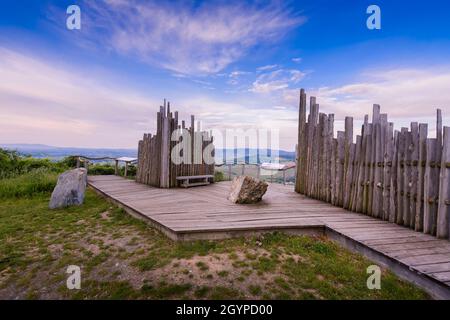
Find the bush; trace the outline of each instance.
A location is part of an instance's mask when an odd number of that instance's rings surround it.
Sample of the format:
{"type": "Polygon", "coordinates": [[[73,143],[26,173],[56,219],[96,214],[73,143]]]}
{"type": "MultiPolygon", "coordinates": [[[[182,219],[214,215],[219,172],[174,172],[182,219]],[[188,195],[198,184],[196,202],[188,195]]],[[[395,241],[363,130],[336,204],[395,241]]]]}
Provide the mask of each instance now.
{"type": "Polygon", "coordinates": [[[217,182],[223,181],[225,180],[223,172],[219,171],[215,171],[214,174],[214,181],[217,182]]]}
{"type": "Polygon", "coordinates": [[[22,155],[15,151],[8,150],[4,150],[0,148],[0,179],[17,177],[17,176],[31,172],[37,169],[45,169],[52,172],[58,173],[62,172],[68,168],[65,162],[53,162],[49,159],[41,159],[33,158],[30,156],[22,155]]]}
{"type": "MultiPolygon", "coordinates": [[[[115,173],[115,169],[114,165],[102,163],[103,164],[93,164],[89,165],[89,172],[87,172],[91,175],[114,175],[115,173]]],[[[127,177],[134,177],[136,174],[137,167],[134,165],[128,165],[127,177]]],[[[120,166],[119,169],[119,174],[123,176],[125,171],[125,166],[120,166]]]]}
{"type": "Polygon", "coordinates": [[[61,165],[61,166],[72,169],[77,167],[77,157],[73,156],[69,156],[64,158],[58,163],[61,165]]]}
{"type": "Polygon", "coordinates": [[[56,184],[58,176],[58,173],[52,171],[45,168],[39,168],[27,173],[9,178],[0,179],[0,198],[25,197],[31,197],[38,194],[43,194],[52,192],[56,184]]]}
{"type": "Polygon", "coordinates": [[[89,168],[88,173],[91,175],[112,175],[115,173],[115,169],[112,165],[106,164],[93,164],[95,165],[90,165],[89,168]]]}
{"type": "MultiPolygon", "coordinates": [[[[127,176],[128,177],[132,177],[136,176],[137,168],[135,165],[130,164],[128,167],[127,176]]],[[[125,171],[125,167],[123,166],[118,170],[120,170],[120,174],[123,176],[125,171]]]]}

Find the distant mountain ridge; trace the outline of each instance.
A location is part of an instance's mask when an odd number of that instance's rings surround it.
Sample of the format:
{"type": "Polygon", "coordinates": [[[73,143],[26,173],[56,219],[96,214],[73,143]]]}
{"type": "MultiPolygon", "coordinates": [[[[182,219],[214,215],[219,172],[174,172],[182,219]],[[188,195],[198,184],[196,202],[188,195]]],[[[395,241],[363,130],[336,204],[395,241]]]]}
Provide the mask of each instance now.
{"type": "MultiPolygon", "coordinates": [[[[89,157],[137,157],[137,149],[115,148],[91,148],[69,147],[58,147],[41,144],[0,144],[0,148],[11,150],[15,150],[22,154],[29,155],[38,158],[49,158],[54,160],[58,160],[71,155],[81,155],[89,157]]],[[[276,156],[287,161],[295,161],[295,152],[282,150],[270,150],[272,157],[276,156]]],[[[246,148],[237,148],[237,157],[238,161],[244,161],[246,153],[246,148]]],[[[260,149],[261,161],[272,161],[271,157],[268,157],[266,149],[260,149]]],[[[235,149],[226,149],[227,159],[234,158],[235,149]]],[[[223,158],[223,149],[216,149],[215,153],[218,160],[223,158]]],[[[257,153],[257,149],[248,149],[249,153],[251,159],[255,158],[257,153]]]]}

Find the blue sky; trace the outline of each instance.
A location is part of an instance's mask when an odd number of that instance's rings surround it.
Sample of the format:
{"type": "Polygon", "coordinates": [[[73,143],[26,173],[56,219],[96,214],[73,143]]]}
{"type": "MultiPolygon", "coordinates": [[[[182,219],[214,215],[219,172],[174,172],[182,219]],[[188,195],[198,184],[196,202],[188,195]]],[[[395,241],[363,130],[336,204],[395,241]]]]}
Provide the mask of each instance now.
{"type": "Polygon", "coordinates": [[[450,3],[446,1],[323,1],[204,1],[148,1],[98,0],[94,1],[2,0],[0,14],[0,143],[42,143],[63,146],[108,147],[135,147],[142,133],[154,129],[154,114],[164,98],[168,98],[184,117],[194,113],[209,128],[276,128],[280,130],[280,147],[292,151],[295,145],[297,120],[298,90],[303,87],[311,94],[316,95],[322,110],[336,114],[336,128],[340,128],[344,116],[353,115],[357,126],[374,103],[379,103],[398,127],[413,120],[428,122],[432,134],[436,106],[443,110],[445,126],[449,123],[450,103],[450,3]],[[72,4],[80,5],[82,30],[67,30],[65,9],[72,4]],[[381,30],[369,30],[366,26],[366,7],[376,3],[381,9],[381,30]]]}

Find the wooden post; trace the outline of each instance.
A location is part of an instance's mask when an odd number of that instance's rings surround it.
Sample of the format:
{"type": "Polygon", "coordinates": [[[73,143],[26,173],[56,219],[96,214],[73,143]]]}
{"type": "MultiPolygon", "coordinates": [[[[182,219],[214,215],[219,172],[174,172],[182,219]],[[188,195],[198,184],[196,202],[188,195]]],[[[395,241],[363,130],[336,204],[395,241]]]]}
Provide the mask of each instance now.
{"type": "Polygon", "coordinates": [[[394,133],[392,161],[391,176],[390,202],[389,215],[389,222],[396,222],[398,211],[397,213],[398,207],[398,200],[397,196],[398,192],[398,180],[397,182],[398,174],[397,176],[398,169],[398,153],[399,135],[399,131],[396,130],[394,133]]]}
{"type": "Polygon", "coordinates": [[[306,122],[306,95],[304,89],[300,89],[299,114],[298,135],[297,146],[298,154],[296,168],[297,166],[296,178],[295,191],[303,194],[304,192],[306,172],[305,164],[306,148],[305,142],[306,142],[305,136],[306,122]]]}
{"type": "Polygon", "coordinates": [[[428,130],[427,124],[419,124],[419,130],[418,151],[419,155],[418,164],[417,168],[418,168],[417,194],[416,199],[416,208],[415,231],[423,231],[424,209],[424,176],[425,172],[426,152],[426,142],[428,130]]]}
{"type": "Polygon", "coordinates": [[[119,168],[118,164],[119,162],[116,158],[115,163],[115,175],[119,175],[119,168]]]}
{"type": "Polygon", "coordinates": [[[437,187],[436,186],[437,180],[435,167],[436,165],[435,161],[436,157],[436,147],[437,139],[426,139],[426,159],[424,181],[424,223],[423,229],[425,233],[431,234],[435,234],[436,228],[436,194],[437,187]]]}
{"type": "Polygon", "coordinates": [[[128,171],[128,166],[129,162],[127,161],[125,162],[124,177],[127,177],[128,171]]]}
{"type": "Polygon", "coordinates": [[[417,122],[411,122],[411,131],[410,160],[409,165],[410,163],[410,184],[409,182],[410,188],[410,209],[409,207],[410,214],[409,227],[416,229],[415,228],[416,209],[417,193],[418,171],[419,149],[419,128],[417,122]]]}
{"type": "Polygon", "coordinates": [[[385,129],[384,138],[384,145],[385,147],[383,159],[383,188],[382,192],[383,204],[383,219],[389,221],[391,216],[390,212],[391,206],[391,193],[390,191],[392,187],[391,183],[392,167],[394,146],[393,127],[394,127],[393,123],[388,123],[385,129]]]}
{"type": "Polygon", "coordinates": [[[327,120],[328,118],[328,126],[327,124],[328,131],[326,139],[326,153],[327,169],[326,167],[327,173],[327,179],[326,183],[327,195],[326,201],[328,202],[332,202],[332,186],[334,182],[333,177],[333,168],[332,163],[334,159],[333,158],[332,150],[334,133],[334,114],[329,114],[327,120]]]}
{"type": "Polygon", "coordinates": [[[344,148],[344,156],[343,179],[343,208],[349,208],[351,188],[352,171],[351,164],[351,151],[350,149],[353,142],[353,117],[345,117],[344,148]]]}
{"type": "Polygon", "coordinates": [[[405,133],[405,145],[404,168],[404,177],[403,184],[404,182],[403,197],[403,223],[406,227],[410,225],[410,218],[411,212],[410,212],[411,178],[411,168],[412,134],[408,129],[405,133]]]}
{"type": "Polygon", "coordinates": [[[337,153],[337,166],[336,182],[337,194],[337,205],[342,207],[343,205],[344,187],[344,160],[345,138],[345,132],[339,131],[338,130],[337,139],[338,144],[337,153]]]}
{"type": "Polygon", "coordinates": [[[450,232],[450,127],[444,127],[443,140],[443,147],[441,155],[442,159],[440,165],[440,178],[439,199],[437,219],[437,238],[449,238],[450,232]]]}

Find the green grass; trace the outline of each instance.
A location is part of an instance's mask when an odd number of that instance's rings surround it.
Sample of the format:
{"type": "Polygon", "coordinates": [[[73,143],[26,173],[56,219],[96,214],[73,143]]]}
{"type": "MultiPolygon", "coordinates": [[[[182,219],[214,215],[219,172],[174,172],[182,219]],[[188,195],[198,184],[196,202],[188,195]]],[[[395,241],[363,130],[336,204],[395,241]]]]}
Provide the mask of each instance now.
{"type": "Polygon", "coordinates": [[[243,238],[220,241],[198,241],[183,243],[175,243],[147,225],[112,206],[88,189],[84,205],[57,210],[48,210],[49,192],[57,177],[48,173],[36,180],[27,175],[0,180],[0,237],[0,299],[11,299],[17,297],[25,299],[40,299],[45,298],[66,299],[237,299],[251,297],[270,299],[424,299],[428,296],[416,287],[400,280],[387,270],[383,270],[381,290],[368,290],[366,286],[366,268],[373,263],[359,255],[349,252],[335,243],[324,238],[315,238],[303,236],[290,236],[278,233],[266,235],[262,238],[243,238]],[[82,290],[68,290],[65,285],[67,277],[66,267],[72,264],[80,266],[82,271],[82,290]]]}
{"type": "Polygon", "coordinates": [[[41,168],[27,173],[25,174],[9,178],[0,179],[0,198],[30,197],[39,194],[46,194],[52,191],[57,181],[58,174],[47,169],[41,168]]]}

